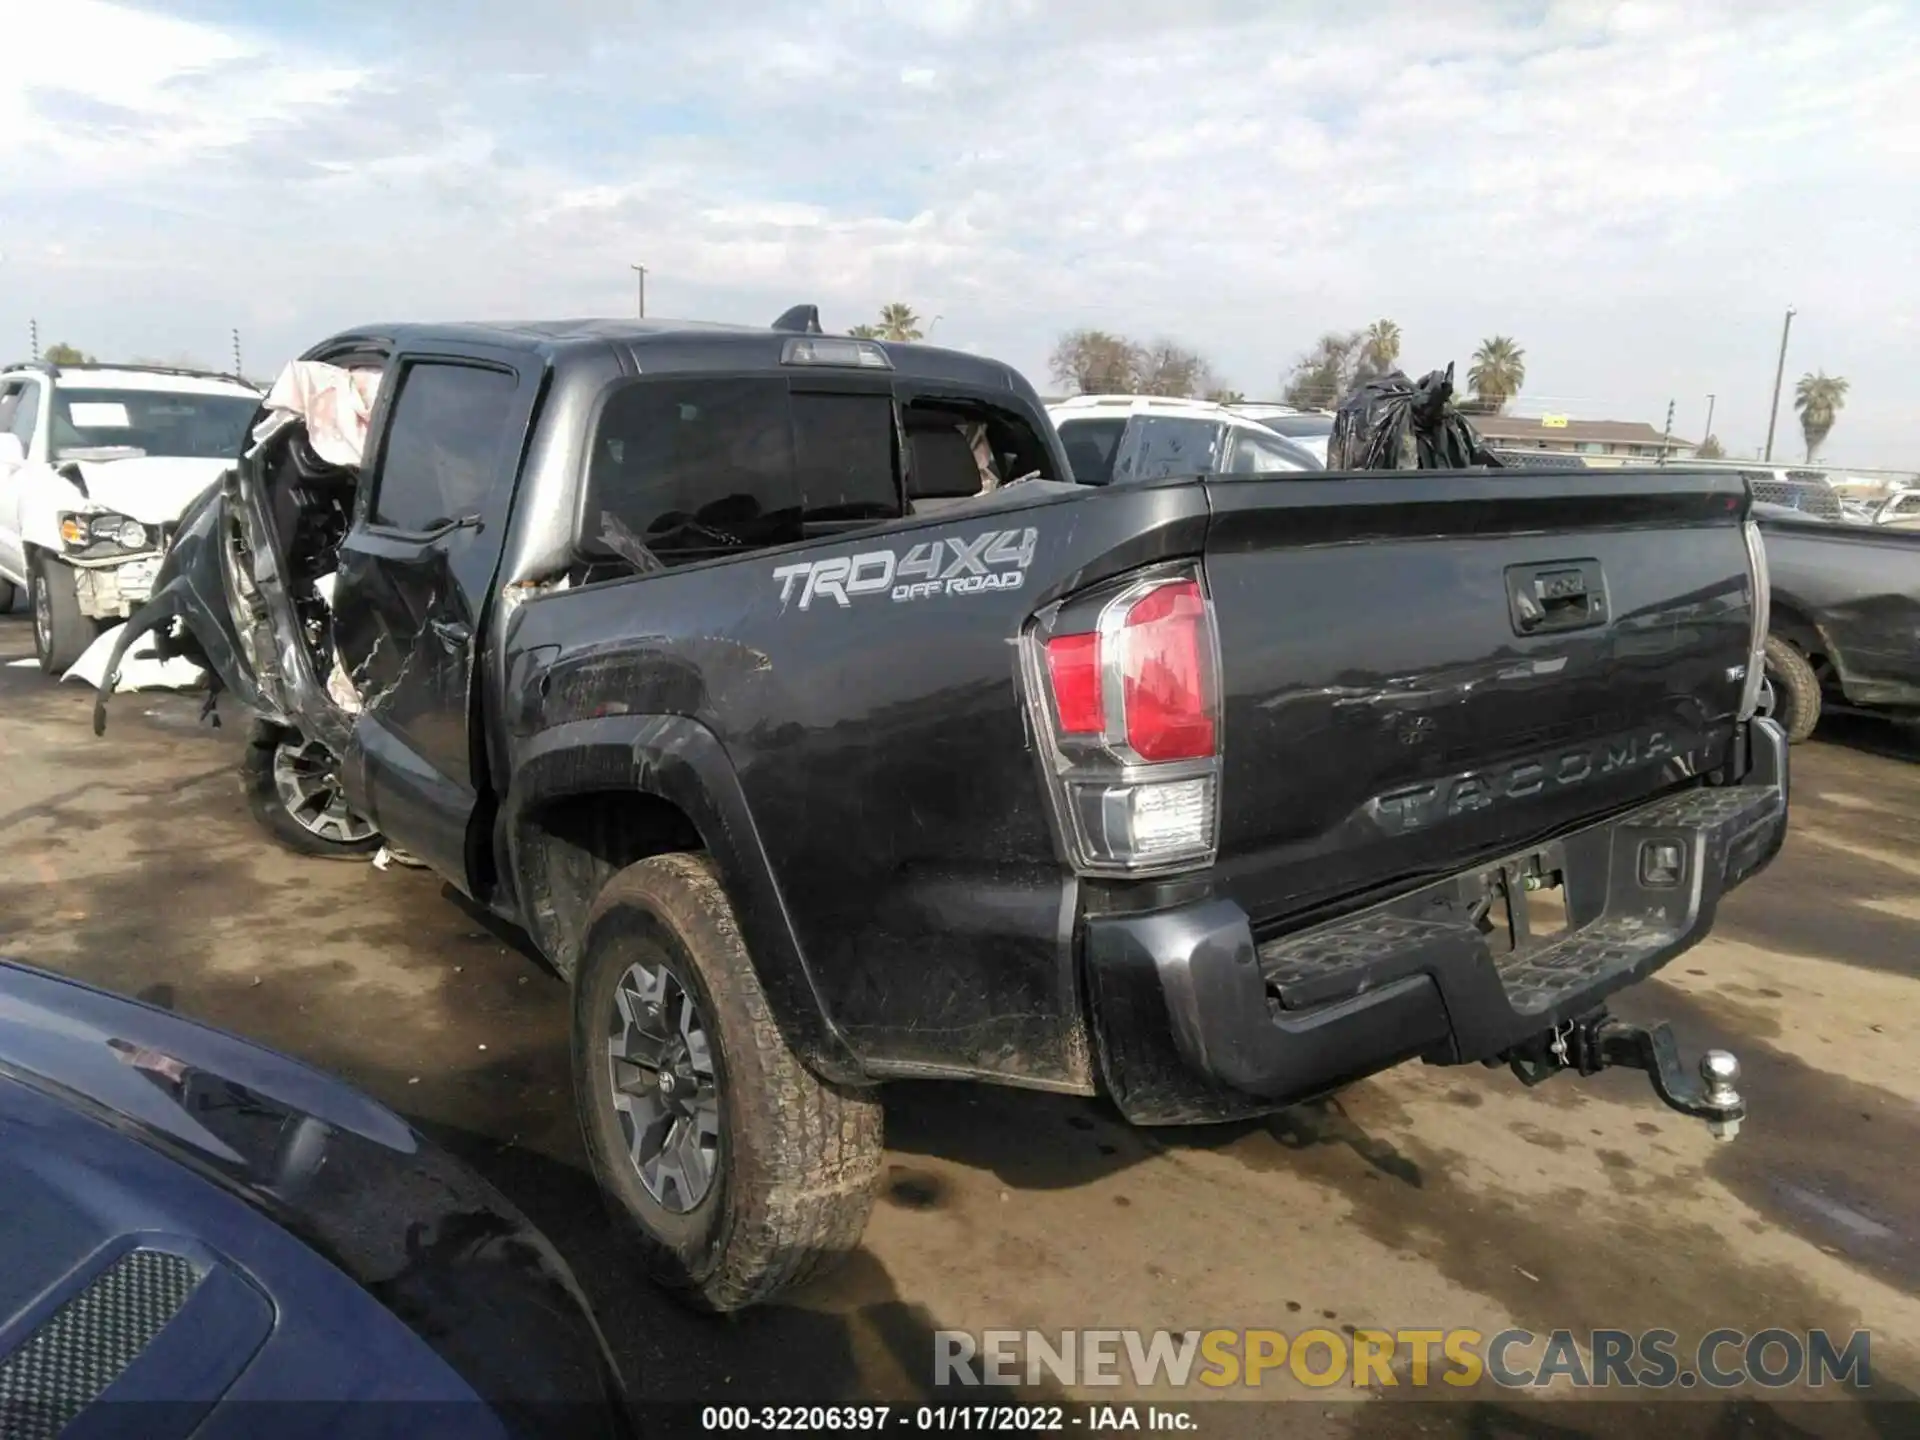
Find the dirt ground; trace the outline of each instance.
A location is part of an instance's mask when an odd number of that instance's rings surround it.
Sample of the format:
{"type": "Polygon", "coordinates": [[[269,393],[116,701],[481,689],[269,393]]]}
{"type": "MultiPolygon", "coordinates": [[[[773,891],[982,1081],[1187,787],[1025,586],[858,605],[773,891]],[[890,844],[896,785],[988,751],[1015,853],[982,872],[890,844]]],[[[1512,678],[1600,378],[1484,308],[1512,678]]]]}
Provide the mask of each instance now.
{"type": "Polygon", "coordinates": [[[1739,1053],[1753,1118],[1732,1144],[1658,1105],[1642,1078],[1622,1072],[1525,1091],[1505,1072],[1409,1066],[1268,1122],[1199,1130],[1134,1132],[1100,1103],[929,1083],[888,1092],[890,1175],[861,1252],[842,1270],[782,1304],[728,1320],[690,1318],[620,1264],[583,1162],[568,1091],[566,991],[513,942],[477,919],[425,872],[296,859],[271,847],[248,817],[233,775],[241,718],[210,732],[184,696],[118,696],[106,739],[90,734],[91,692],[11,663],[32,653],[24,615],[0,622],[0,953],[135,993],[302,1056],[363,1086],[484,1170],[566,1251],[641,1395],[707,1401],[914,1399],[927,1393],[934,1329],[1423,1327],[1671,1329],[1691,1338],[1717,1327],[1872,1330],[1873,1394],[1800,1405],[1746,1391],[1652,1412],[1640,1401],[1521,1409],[1485,1385],[1443,1408],[1356,1401],[1353,1391],[1272,1390],[1299,1403],[1208,1412],[1205,1433],[1773,1436],[1910,1434],[1920,1376],[1920,943],[1920,768],[1883,727],[1855,722],[1795,752],[1793,828],[1781,861],[1726,906],[1716,936],[1617,1008],[1673,1019],[1689,1056],[1714,1043],[1739,1053]]]}

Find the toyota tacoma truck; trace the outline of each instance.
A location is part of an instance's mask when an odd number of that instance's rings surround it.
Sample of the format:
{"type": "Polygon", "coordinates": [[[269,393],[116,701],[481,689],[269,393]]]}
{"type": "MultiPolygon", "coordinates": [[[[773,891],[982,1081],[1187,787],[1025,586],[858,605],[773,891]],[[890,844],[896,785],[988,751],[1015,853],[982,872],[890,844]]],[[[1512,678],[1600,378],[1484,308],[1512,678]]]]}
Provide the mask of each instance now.
{"type": "Polygon", "coordinates": [[[261,401],[258,390],[236,377],[158,366],[35,363],[0,370],[0,615],[11,609],[17,590],[28,594],[35,652],[44,671],[59,675],[75,662],[103,628],[125,618],[148,598],[166,538],[182,510],[232,463],[246,424],[261,401]]]}
{"type": "Polygon", "coordinates": [[[277,835],[313,852],[381,837],[526,934],[572,988],[576,1098],[595,1172],[655,1272],[700,1307],[727,1310],[767,1298],[858,1243],[881,1166],[883,1082],[954,1078],[1108,1099],[1141,1126],[1217,1121],[1269,1112],[1404,1062],[1510,1065],[1526,1083],[1623,1064],[1646,1070],[1665,1102],[1730,1134],[1744,1116],[1731,1055],[1683,1066],[1669,1029],[1609,1017],[1605,1003],[1703,938],[1723,895],[1774,857],[1787,821],[1787,751],[1780,727],[1756,715],[1767,593],[1744,481],[1728,471],[1205,474],[1102,487],[1077,484],[1036,393],[1013,369],[975,355],[822,334],[811,306],[760,330],[659,321],[373,327],[329,339],[301,362],[345,373],[371,397],[357,466],[325,461],[293,413],[262,410],[244,457],[184,522],[152,601],[128,627],[198,660],[256,718],[246,780],[277,835]]]}

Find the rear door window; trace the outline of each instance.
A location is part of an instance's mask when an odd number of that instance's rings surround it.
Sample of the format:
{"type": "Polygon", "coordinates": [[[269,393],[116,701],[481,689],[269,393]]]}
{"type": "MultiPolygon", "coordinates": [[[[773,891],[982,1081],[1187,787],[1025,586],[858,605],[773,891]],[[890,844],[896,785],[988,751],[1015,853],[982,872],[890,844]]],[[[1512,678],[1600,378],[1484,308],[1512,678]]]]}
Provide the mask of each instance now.
{"type": "Polygon", "coordinates": [[[426,533],[468,516],[486,512],[490,491],[503,481],[503,449],[512,425],[510,398],[517,387],[517,377],[506,371],[452,363],[416,362],[404,369],[387,432],[373,504],[373,523],[409,533],[426,533]]]}
{"type": "Polygon", "coordinates": [[[1123,461],[1121,479],[1148,480],[1175,476],[1208,474],[1217,470],[1222,426],[1215,421],[1169,416],[1137,417],[1138,438],[1133,444],[1131,456],[1123,461]]]}

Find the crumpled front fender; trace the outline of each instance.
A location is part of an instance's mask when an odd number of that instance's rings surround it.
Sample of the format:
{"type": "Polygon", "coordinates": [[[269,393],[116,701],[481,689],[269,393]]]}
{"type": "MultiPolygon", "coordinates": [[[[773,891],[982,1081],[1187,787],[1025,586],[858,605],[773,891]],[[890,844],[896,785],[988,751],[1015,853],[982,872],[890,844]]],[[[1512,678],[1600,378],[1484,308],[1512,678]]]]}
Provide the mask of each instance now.
{"type": "Polygon", "coordinates": [[[116,687],[121,659],[138,638],[153,632],[162,659],[180,656],[211,670],[219,688],[229,691],[248,709],[267,719],[285,723],[285,717],[265,693],[239,641],[228,596],[223,553],[230,531],[230,501],[224,476],[201,493],[182,514],[176,536],[161,565],[148,601],[132,614],[109,657],[105,679],[96,696],[93,721],[95,735],[104,734],[107,704],[116,687]]]}

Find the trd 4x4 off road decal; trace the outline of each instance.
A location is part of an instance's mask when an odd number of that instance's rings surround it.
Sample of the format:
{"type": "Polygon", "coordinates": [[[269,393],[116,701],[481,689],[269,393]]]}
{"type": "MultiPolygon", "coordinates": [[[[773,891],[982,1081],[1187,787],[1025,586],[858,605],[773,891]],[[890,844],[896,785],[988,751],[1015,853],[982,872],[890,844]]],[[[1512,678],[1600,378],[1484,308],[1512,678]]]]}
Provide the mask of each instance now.
{"type": "Polygon", "coordinates": [[[829,598],[843,608],[850,606],[854,597],[886,593],[897,603],[944,595],[964,595],[983,591],[1019,589],[1033,558],[1037,529],[988,531],[969,539],[954,537],[914,545],[902,555],[894,550],[875,550],[815,561],[802,561],[775,567],[771,577],[779,583],[782,606],[796,600],[801,610],[809,609],[816,599],[829,598]]]}

